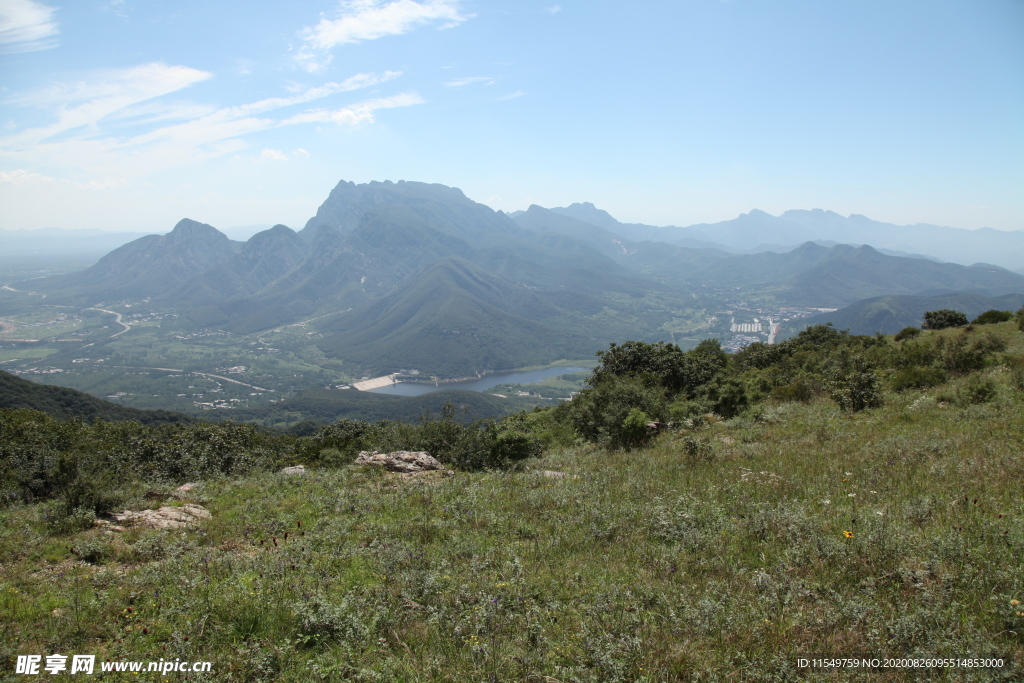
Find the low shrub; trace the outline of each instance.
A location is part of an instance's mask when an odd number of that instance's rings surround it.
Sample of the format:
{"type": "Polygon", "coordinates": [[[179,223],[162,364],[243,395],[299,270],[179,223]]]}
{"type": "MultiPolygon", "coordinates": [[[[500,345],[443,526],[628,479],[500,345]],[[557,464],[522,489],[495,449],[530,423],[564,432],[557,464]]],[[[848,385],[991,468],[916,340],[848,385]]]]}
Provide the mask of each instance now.
{"type": "Polygon", "coordinates": [[[957,391],[955,397],[956,404],[965,405],[987,403],[994,399],[997,394],[997,388],[995,383],[991,378],[974,375],[969,378],[957,391]]]}
{"type": "Polygon", "coordinates": [[[995,324],[1011,320],[1015,315],[1009,311],[1004,311],[991,309],[977,316],[970,324],[974,325],[995,324]]]}
{"type": "Polygon", "coordinates": [[[922,332],[919,328],[910,326],[911,327],[906,327],[899,331],[894,337],[894,341],[902,341],[906,339],[912,339],[919,336],[922,332]]]}
{"type": "Polygon", "coordinates": [[[828,387],[831,398],[838,403],[842,410],[850,412],[856,412],[869,408],[880,406],[883,400],[879,388],[879,381],[873,369],[859,357],[855,356],[843,367],[838,367],[829,372],[828,387]]]}
{"type": "Polygon", "coordinates": [[[910,389],[926,388],[939,385],[946,381],[946,374],[941,368],[930,367],[910,366],[897,371],[888,378],[888,382],[891,389],[898,392],[910,389]]]}
{"type": "Polygon", "coordinates": [[[815,395],[814,389],[809,382],[802,378],[798,378],[792,382],[784,385],[774,387],[770,393],[770,397],[778,401],[787,402],[809,402],[815,395]]]}

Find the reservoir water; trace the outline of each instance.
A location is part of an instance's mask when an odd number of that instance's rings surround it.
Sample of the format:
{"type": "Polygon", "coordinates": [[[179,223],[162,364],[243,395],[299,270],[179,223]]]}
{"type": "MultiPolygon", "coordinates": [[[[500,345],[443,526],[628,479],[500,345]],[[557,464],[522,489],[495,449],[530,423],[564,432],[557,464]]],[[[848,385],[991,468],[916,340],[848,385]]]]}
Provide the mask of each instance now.
{"type": "Polygon", "coordinates": [[[561,366],[529,371],[496,373],[487,375],[481,378],[458,382],[442,383],[438,385],[403,382],[370,390],[371,392],[407,396],[416,396],[432,392],[457,389],[477,391],[483,391],[500,384],[526,384],[565,374],[588,371],[589,368],[570,366],[561,366]]]}

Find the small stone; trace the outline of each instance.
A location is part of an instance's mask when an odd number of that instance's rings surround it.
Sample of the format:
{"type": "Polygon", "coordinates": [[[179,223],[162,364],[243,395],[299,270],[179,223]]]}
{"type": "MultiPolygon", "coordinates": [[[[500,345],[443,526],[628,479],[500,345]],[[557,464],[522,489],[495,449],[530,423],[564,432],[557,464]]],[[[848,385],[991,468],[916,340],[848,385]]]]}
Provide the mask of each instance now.
{"type": "Polygon", "coordinates": [[[298,465],[296,466],[286,467],[281,470],[280,469],[280,473],[288,476],[295,475],[305,475],[305,469],[304,465],[298,465]]]}
{"type": "Polygon", "coordinates": [[[197,483],[186,483],[175,489],[175,494],[182,494],[190,492],[198,488],[199,484],[197,483]]]}

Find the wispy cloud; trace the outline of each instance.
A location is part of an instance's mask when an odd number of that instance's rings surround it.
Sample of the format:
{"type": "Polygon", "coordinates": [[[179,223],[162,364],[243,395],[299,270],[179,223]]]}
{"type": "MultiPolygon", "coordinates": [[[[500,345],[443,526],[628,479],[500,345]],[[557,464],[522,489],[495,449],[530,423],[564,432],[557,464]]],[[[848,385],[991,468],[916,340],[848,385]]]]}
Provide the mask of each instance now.
{"type": "Polygon", "coordinates": [[[1,0],[0,5],[0,52],[5,53],[27,52],[48,49],[58,46],[56,37],[59,33],[58,24],[53,18],[55,9],[31,0],[1,0]]]}
{"type": "Polygon", "coordinates": [[[289,157],[283,151],[267,148],[260,153],[260,158],[265,160],[280,161],[289,161],[289,157]]]}
{"type": "Polygon", "coordinates": [[[336,110],[312,110],[294,116],[282,121],[282,125],[289,125],[301,123],[332,122],[341,125],[355,126],[364,123],[372,123],[375,119],[374,114],[375,110],[413,106],[425,102],[417,93],[406,92],[389,97],[370,100],[336,110]]]}
{"type": "MultiPolygon", "coordinates": [[[[17,164],[97,177],[132,177],[175,166],[194,163],[247,148],[247,135],[280,127],[315,122],[329,122],[352,126],[373,122],[375,110],[416,105],[424,100],[414,93],[402,93],[388,97],[371,99],[334,109],[310,109],[296,113],[277,112],[334,95],[376,85],[399,77],[399,72],[357,74],[341,82],[330,82],[282,97],[267,98],[242,105],[224,107],[164,102],[157,98],[211,77],[211,74],[186,67],[149,64],[113,72],[106,72],[86,82],[59,85],[9,98],[8,102],[42,111],[32,114],[37,119],[49,114],[55,121],[46,125],[22,129],[0,137],[0,158],[15,160],[17,164]]],[[[289,158],[285,153],[270,149],[261,154],[261,159],[278,160],[289,158]]],[[[305,150],[296,150],[292,156],[309,155],[305,150]]]]}
{"type": "Polygon", "coordinates": [[[0,184],[9,183],[17,185],[40,182],[51,182],[53,179],[44,175],[27,171],[22,169],[17,169],[12,171],[0,171],[0,184]]]}
{"type": "Polygon", "coordinates": [[[546,11],[552,14],[556,14],[562,11],[563,9],[561,6],[556,4],[556,5],[546,8],[546,11]]]}
{"type": "Polygon", "coordinates": [[[526,92],[519,90],[518,91],[502,96],[495,98],[494,102],[495,101],[502,101],[509,100],[521,97],[526,95],[526,92]]]}
{"type": "Polygon", "coordinates": [[[281,161],[286,162],[295,159],[306,158],[310,156],[309,152],[302,148],[298,148],[292,151],[291,156],[280,150],[269,148],[264,148],[259,156],[259,161],[281,161]]]}
{"type": "Polygon", "coordinates": [[[478,76],[476,77],[468,77],[460,78],[444,83],[445,86],[450,87],[461,87],[467,85],[479,83],[486,85],[491,85],[496,82],[494,78],[478,76]]]}
{"type": "Polygon", "coordinates": [[[330,50],[337,46],[406,33],[426,24],[440,23],[440,28],[449,28],[457,25],[473,15],[462,14],[458,0],[342,0],[335,18],[322,17],[316,25],[304,28],[300,33],[304,43],[294,57],[301,67],[311,72],[319,71],[331,62],[330,50]]]}

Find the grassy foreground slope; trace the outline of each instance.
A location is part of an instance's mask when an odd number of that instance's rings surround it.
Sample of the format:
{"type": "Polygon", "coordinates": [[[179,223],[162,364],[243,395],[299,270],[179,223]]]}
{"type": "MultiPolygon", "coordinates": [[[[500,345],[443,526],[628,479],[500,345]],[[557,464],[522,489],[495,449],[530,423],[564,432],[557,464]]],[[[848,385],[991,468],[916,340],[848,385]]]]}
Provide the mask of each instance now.
{"type": "MultiPolygon", "coordinates": [[[[1024,397],[1020,371],[1024,337],[1012,324],[984,326],[1008,345],[988,366],[932,387],[885,393],[883,406],[848,414],[822,394],[803,402],[770,401],[728,420],[702,418],[659,436],[647,447],[617,452],[581,442],[553,447],[519,471],[467,472],[410,478],[352,466],[318,467],[302,478],[264,472],[208,478],[186,501],[204,504],[213,514],[198,530],[54,533],[45,526],[46,503],[16,503],[0,510],[0,612],[13,627],[0,650],[2,672],[11,672],[15,654],[95,653],[99,660],[211,660],[216,681],[777,681],[800,680],[969,681],[1020,680],[1024,669],[1024,397]],[[887,657],[1005,656],[1005,668],[800,672],[795,661],[813,655],[887,657]],[[540,470],[563,471],[567,478],[544,477],[540,470]]],[[[272,456],[273,468],[302,457],[285,449],[272,456]]],[[[161,493],[180,481],[148,484],[161,493]]]]}

